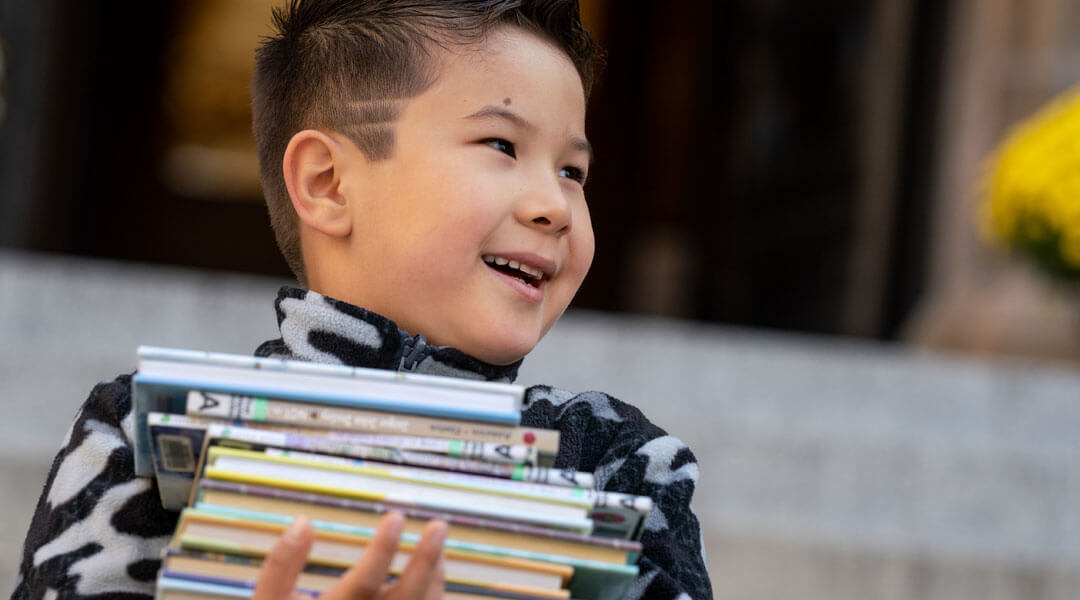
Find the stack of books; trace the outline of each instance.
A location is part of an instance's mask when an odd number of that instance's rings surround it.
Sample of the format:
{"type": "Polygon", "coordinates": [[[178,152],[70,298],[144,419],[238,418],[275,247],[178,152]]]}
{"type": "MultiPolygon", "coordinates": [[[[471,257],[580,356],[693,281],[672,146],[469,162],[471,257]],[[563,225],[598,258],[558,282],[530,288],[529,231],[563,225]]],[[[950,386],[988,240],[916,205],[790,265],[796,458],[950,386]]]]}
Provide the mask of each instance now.
{"type": "Polygon", "coordinates": [[[524,390],[520,386],[256,357],[141,347],[132,391],[136,425],[136,474],[157,477],[163,507],[182,511],[158,578],[158,597],[173,600],[250,597],[263,558],[296,515],[307,515],[315,528],[315,543],[297,589],[313,593],[325,592],[364,551],[382,515],[391,509],[405,514],[406,526],[390,572],[402,571],[426,521],[436,517],[450,524],[444,550],[447,599],[621,598],[638,573],[639,535],[653,502],[647,497],[594,490],[592,474],[553,468],[559,432],[519,425],[524,390]]]}

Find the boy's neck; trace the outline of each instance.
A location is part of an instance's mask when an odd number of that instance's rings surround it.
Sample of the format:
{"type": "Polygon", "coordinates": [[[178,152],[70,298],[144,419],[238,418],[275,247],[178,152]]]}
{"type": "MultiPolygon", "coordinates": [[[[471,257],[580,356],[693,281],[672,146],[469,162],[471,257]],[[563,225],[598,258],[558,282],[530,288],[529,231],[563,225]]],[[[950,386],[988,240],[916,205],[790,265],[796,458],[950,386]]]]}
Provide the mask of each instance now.
{"type": "Polygon", "coordinates": [[[262,343],[254,353],[261,356],[362,367],[405,371],[478,380],[512,382],[516,377],[521,360],[503,367],[484,363],[453,348],[427,345],[422,336],[413,337],[387,318],[359,307],[312,292],[290,287],[282,287],[275,302],[281,338],[262,343]]]}

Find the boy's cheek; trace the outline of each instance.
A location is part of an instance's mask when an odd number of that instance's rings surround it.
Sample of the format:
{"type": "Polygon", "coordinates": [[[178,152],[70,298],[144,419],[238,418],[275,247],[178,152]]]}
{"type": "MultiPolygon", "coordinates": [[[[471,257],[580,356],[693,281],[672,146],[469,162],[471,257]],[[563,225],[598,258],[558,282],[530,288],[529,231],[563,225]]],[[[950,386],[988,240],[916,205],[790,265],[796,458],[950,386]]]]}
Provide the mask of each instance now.
{"type": "Polygon", "coordinates": [[[571,255],[575,265],[575,270],[579,273],[577,287],[581,287],[580,286],[590,270],[595,253],[595,241],[590,227],[587,237],[581,240],[573,250],[571,255]]]}

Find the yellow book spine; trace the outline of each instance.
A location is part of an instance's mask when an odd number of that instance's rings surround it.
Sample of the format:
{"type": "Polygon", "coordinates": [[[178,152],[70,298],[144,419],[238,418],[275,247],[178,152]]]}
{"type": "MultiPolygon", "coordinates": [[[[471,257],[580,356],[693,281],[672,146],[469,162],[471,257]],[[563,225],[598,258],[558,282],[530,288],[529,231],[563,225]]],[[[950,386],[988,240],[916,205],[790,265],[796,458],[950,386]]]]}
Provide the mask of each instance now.
{"type": "Polygon", "coordinates": [[[291,456],[269,455],[261,452],[221,446],[210,446],[207,462],[208,466],[219,457],[228,456],[335,471],[408,482],[421,485],[446,488],[528,500],[536,500],[552,504],[586,508],[592,508],[592,503],[584,493],[580,499],[570,499],[554,497],[539,497],[535,494],[519,493],[510,490],[463,484],[449,480],[437,481],[424,478],[410,478],[393,472],[388,468],[319,462],[291,456]]]}

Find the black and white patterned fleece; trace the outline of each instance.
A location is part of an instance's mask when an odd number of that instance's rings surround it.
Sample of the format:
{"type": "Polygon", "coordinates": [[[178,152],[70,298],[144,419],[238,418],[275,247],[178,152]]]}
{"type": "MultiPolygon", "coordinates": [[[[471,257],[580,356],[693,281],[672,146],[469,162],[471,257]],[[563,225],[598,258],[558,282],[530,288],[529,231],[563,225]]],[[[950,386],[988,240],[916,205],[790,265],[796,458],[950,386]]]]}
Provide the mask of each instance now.
{"type": "MultiPolygon", "coordinates": [[[[179,513],[162,510],[154,480],[135,477],[133,469],[133,424],[129,375],[96,386],[80,410],[50,470],[25,541],[12,600],[51,598],[128,598],[145,600],[152,595],[161,551],[171,537],[179,513]]],[[[698,522],[689,505],[699,472],[695,458],[684,444],[649,422],[637,409],[599,392],[574,394],[547,386],[528,387],[522,424],[561,430],[560,447],[555,466],[594,472],[598,488],[651,496],[655,504],[642,536],[641,573],[627,597],[657,599],[712,598],[698,522]]],[[[307,291],[283,287],[275,303],[281,337],[259,345],[256,355],[506,382],[514,381],[520,363],[500,367],[482,363],[453,348],[432,346],[399,330],[393,322],[366,310],[307,291]]]]}

